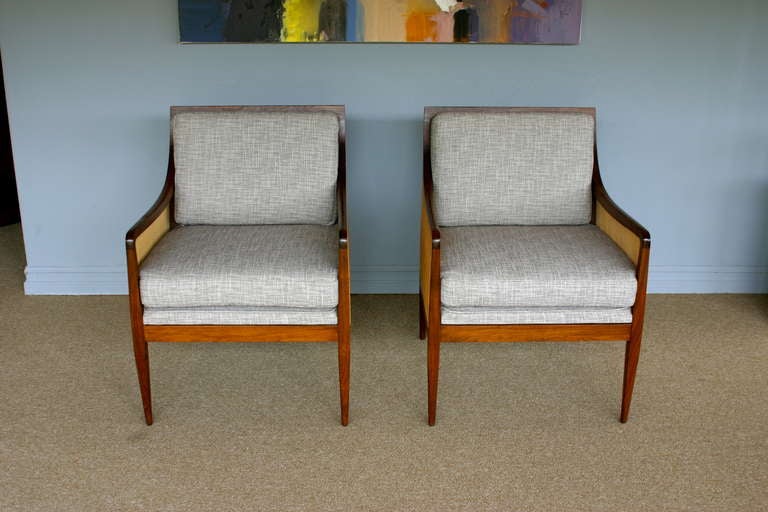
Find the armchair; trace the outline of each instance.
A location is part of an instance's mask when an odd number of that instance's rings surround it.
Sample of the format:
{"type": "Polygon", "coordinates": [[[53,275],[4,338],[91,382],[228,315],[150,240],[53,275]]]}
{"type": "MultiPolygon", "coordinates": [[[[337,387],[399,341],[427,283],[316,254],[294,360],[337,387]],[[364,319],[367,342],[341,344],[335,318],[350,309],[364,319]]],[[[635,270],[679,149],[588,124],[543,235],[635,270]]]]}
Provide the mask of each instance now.
{"type": "Polygon", "coordinates": [[[133,346],[146,424],[153,424],[150,386],[148,342],[337,342],[338,348],[339,385],[342,425],[348,424],[350,363],[350,280],[345,178],[345,111],[343,106],[246,106],[238,107],[171,107],[171,141],[166,182],[155,204],[126,234],[126,247],[133,346]]]}
{"type": "Polygon", "coordinates": [[[435,425],[436,417],[440,348],[442,342],[519,341],[626,341],[620,422],[628,419],[642,336],[650,243],[650,233],[617,206],[606,192],[600,176],[595,139],[595,112],[594,108],[426,107],[424,116],[423,185],[420,255],[420,339],[428,338],[428,424],[435,425]]]}

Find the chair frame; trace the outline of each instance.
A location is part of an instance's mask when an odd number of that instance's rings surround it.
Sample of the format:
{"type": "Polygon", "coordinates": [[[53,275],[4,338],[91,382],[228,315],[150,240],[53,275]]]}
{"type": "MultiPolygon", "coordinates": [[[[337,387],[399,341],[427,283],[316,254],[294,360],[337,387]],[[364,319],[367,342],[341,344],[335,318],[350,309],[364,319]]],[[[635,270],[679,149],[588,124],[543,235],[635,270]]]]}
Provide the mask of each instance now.
{"type": "Polygon", "coordinates": [[[427,336],[428,396],[428,424],[434,426],[436,418],[440,347],[441,342],[600,341],[626,341],[622,399],[620,417],[622,424],[628,420],[630,406],[641,345],[644,318],[650,245],[650,234],[646,229],[616,205],[605,190],[600,174],[595,136],[592,182],[592,213],[590,223],[595,225],[614,241],[635,265],[637,288],[631,323],[587,324],[535,324],[457,325],[441,324],[440,231],[435,219],[432,204],[433,185],[431,161],[431,122],[435,115],[445,112],[500,113],[520,112],[583,113],[595,118],[595,108],[484,107],[426,107],[424,111],[423,154],[423,189],[421,214],[419,336],[423,340],[427,336]]]}
{"type": "Polygon", "coordinates": [[[139,272],[140,264],[163,235],[175,226],[174,215],[175,171],[173,145],[171,140],[166,178],[162,191],[153,205],[125,235],[133,346],[144,413],[147,426],[153,423],[149,366],[148,342],[336,342],[338,346],[338,357],[341,424],[347,426],[349,419],[350,348],[350,277],[349,244],[346,207],[345,107],[337,105],[288,106],[171,106],[171,115],[181,112],[234,111],[261,112],[330,112],[336,115],[339,121],[337,197],[338,255],[338,276],[339,298],[336,324],[322,325],[145,325],[143,321],[143,309],[139,284],[139,272]]]}

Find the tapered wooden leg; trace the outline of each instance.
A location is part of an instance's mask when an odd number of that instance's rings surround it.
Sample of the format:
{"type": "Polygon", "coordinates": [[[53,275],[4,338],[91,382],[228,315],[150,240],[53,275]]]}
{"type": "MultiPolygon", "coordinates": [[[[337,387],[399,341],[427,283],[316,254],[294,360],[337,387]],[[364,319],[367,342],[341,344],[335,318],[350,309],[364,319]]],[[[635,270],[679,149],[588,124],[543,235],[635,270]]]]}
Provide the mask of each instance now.
{"type": "Polygon", "coordinates": [[[143,309],[140,298],[138,261],[133,241],[130,244],[126,241],[130,314],[134,354],[146,424],[152,426],[153,420],[151,398],[148,346],[145,335],[143,319],[143,309]]]}
{"type": "Polygon", "coordinates": [[[350,377],[350,353],[349,328],[339,331],[338,352],[339,380],[341,415],[341,424],[347,427],[349,420],[349,399],[350,377]]]}
{"type": "Polygon", "coordinates": [[[434,326],[431,324],[429,329],[427,355],[428,379],[428,424],[434,427],[436,420],[437,393],[438,385],[439,366],[440,350],[439,326],[434,326]]]}
{"type": "Polygon", "coordinates": [[[341,424],[347,427],[349,419],[350,360],[350,336],[351,314],[350,276],[349,249],[345,246],[339,249],[339,292],[338,323],[338,351],[339,383],[341,414],[341,424]]]}
{"type": "Polygon", "coordinates": [[[641,343],[641,334],[633,332],[629,341],[626,342],[623,388],[620,422],[624,423],[628,420],[635,379],[639,358],[641,343]]]}
{"type": "Polygon", "coordinates": [[[440,351],[441,310],[440,273],[440,248],[433,245],[430,263],[430,284],[428,292],[429,298],[429,310],[423,314],[428,315],[426,325],[427,337],[428,401],[428,425],[435,426],[436,417],[438,382],[440,351]]]}
{"type": "Polygon", "coordinates": [[[133,337],[133,346],[141,396],[146,423],[148,425],[152,425],[153,421],[149,367],[148,345],[144,337],[143,332],[134,332],[133,337]]]}
{"type": "Polygon", "coordinates": [[[424,340],[426,336],[426,317],[424,309],[423,295],[420,289],[419,298],[419,339],[424,340]]]}
{"type": "Polygon", "coordinates": [[[637,279],[638,279],[636,302],[632,309],[633,320],[629,339],[626,343],[623,388],[620,420],[623,424],[628,420],[635,379],[640,353],[645,311],[649,255],[650,251],[649,240],[642,246],[639,254],[637,279]]]}

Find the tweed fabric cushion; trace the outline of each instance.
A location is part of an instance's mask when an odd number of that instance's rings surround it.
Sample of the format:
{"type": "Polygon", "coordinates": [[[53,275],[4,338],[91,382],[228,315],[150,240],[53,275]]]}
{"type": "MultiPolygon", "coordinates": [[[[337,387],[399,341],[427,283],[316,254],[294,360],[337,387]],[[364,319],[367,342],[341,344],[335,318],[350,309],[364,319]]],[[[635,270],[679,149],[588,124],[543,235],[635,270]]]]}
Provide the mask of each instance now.
{"type": "Polygon", "coordinates": [[[306,325],[337,324],[336,308],[325,309],[311,308],[278,308],[211,307],[207,308],[144,308],[144,324],[153,325],[306,325]]]}
{"type": "Polygon", "coordinates": [[[500,113],[446,112],[435,115],[431,125],[431,155],[434,190],[434,205],[437,224],[444,226],[475,225],[575,225],[588,223],[591,216],[591,180],[593,168],[594,118],[584,113],[500,113]]]}
{"type": "Polygon", "coordinates": [[[487,226],[442,228],[441,233],[441,298],[446,307],[556,308],[570,307],[583,308],[630,308],[634,303],[637,286],[634,266],[622,251],[595,225],[577,226],[487,226]]]}
{"type": "Polygon", "coordinates": [[[457,308],[443,307],[441,313],[441,323],[446,324],[478,324],[482,325],[491,324],[559,324],[610,323],[632,323],[632,313],[630,308],[485,308],[479,307],[457,308]]]}
{"type": "Polygon", "coordinates": [[[175,209],[176,221],[181,224],[330,224],[335,220],[335,194],[338,169],[338,119],[334,113],[326,113],[220,111],[216,112],[179,112],[172,118],[172,132],[176,172],[175,209]]]}
{"type": "Polygon", "coordinates": [[[240,307],[315,308],[334,308],[338,305],[337,252],[337,234],[334,226],[302,225],[231,226],[201,226],[178,226],[163,237],[144,261],[140,269],[140,289],[143,304],[147,307],[173,308],[235,306],[240,307]]]}

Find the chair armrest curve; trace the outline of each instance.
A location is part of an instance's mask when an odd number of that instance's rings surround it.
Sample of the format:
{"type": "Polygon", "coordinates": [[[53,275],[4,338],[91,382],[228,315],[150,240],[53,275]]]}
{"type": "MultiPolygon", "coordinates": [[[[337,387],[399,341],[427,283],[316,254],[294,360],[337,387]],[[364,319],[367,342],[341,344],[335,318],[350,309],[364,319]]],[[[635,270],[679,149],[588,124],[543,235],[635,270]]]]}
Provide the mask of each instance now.
{"type": "Polygon", "coordinates": [[[337,228],[338,226],[339,247],[343,249],[347,248],[349,243],[347,219],[346,206],[346,188],[344,183],[339,183],[337,187],[337,209],[338,221],[337,228]]]}
{"type": "Polygon", "coordinates": [[[432,206],[431,194],[426,191],[424,193],[424,217],[429,233],[429,237],[431,240],[431,244],[433,248],[439,248],[440,246],[441,236],[439,228],[436,223],[432,206]]]}
{"type": "Polygon", "coordinates": [[[163,188],[155,202],[149,209],[128,231],[125,238],[127,252],[135,251],[138,264],[144,259],[154,246],[171,228],[173,224],[172,211],[172,203],[174,195],[174,179],[173,156],[171,151],[168,173],[163,188]]]}
{"type": "Polygon", "coordinates": [[[603,185],[602,181],[598,179],[595,184],[595,203],[594,224],[614,241],[627,255],[636,266],[640,262],[640,251],[650,248],[651,239],[648,230],[640,224],[616,204],[608,194],[603,185]]]}

